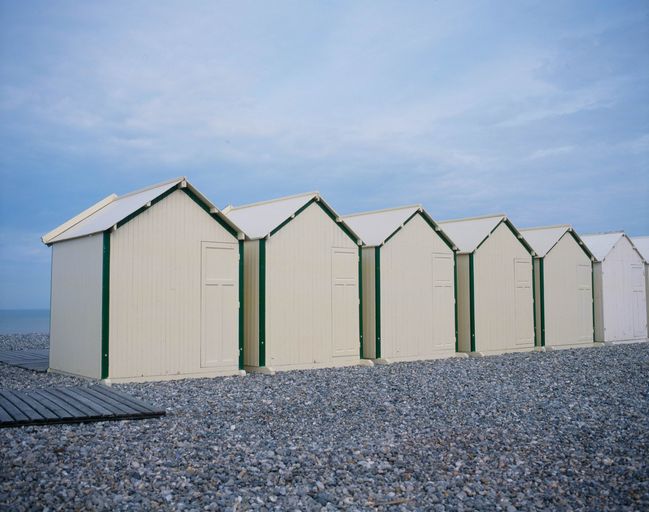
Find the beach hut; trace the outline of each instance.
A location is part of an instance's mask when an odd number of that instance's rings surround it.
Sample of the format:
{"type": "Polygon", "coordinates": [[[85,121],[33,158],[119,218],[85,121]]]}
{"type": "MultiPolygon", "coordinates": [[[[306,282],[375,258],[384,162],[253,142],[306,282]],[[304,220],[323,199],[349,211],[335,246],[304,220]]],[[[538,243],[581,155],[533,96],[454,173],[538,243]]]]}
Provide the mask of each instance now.
{"type": "Polygon", "coordinates": [[[117,382],[192,377],[204,377],[239,373],[242,362],[240,323],[243,319],[239,306],[242,281],[240,266],[243,233],[183,177],[121,196],[111,195],[42,237],[43,242],[52,247],[50,369],[54,371],[117,382]]]}
{"type": "Polygon", "coordinates": [[[536,327],[536,345],[547,348],[592,345],[594,338],[594,308],[592,262],[595,258],[569,224],[554,226],[523,229],[519,230],[536,254],[534,261],[534,276],[536,327]]]}
{"type": "Polygon", "coordinates": [[[632,340],[643,340],[647,338],[647,324],[645,262],[641,255],[626,234],[622,232],[582,235],[582,239],[596,259],[593,265],[595,301],[595,340],[599,342],[612,342],[632,340]]]}
{"type": "Polygon", "coordinates": [[[632,237],[631,239],[633,243],[640,253],[645,261],[645,280],[646,300],[648,323],[649,321],[649,236],[640,236],[638,237],[632,237]]]}
{"type": "Polygon", "coordinates": [[[363,315],[363,356],[381,362],[418,360],[454,356],[456,351],[455,294],[455,255],[452,243],[419,204],[403,207],[343,216],[343,220],[360,236],[364,243],[362,251],[363,315]]]}
{"type": "Polygon", "coordinates": [[[457,254],[457,300],[458,322],[458,351],[478,355],[530,350],[534,350],[534,330],[532,260],[534,253],[522,236],[504,214],[439,222],[440,227],[459,250],[457,254]]]}
{"type": "Polygon", "coordinates": [[[223,213],[246,234],[244,265],[246,278],[244,296],[245,323],[244,332],[244,360],[246,370],[272,373],[276,370],[315,368],[359,364],[361,336],[360,299],[360,239],[322,198],[317,191],[243,206],[227,206],[223,213]]]}

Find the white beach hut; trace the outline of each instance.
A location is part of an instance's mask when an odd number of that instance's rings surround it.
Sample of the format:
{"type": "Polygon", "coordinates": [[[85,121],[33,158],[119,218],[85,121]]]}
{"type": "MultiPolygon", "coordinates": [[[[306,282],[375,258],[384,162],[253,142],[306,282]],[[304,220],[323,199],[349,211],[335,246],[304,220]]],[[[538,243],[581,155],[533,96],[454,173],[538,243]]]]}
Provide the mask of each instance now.
{"type": "Polygon", "coordinates": [[[457,268],[458,351],[483,354],[530,350],[534,349],[533,275],[532,268],[533,251],[522,236],[504,214],[440,222],[439,225],[459,251],[457,255],[457,268]]]}
{"type": "Polygon", "coordinates": [[[647,338],[646,284],[645,275],[645,261],[632,242],[622,231],[587,235],[582,235],[582,239],[596,259],[593,266],[595,301],[595,340],[601,342],[611,342],[631,340],[643,340],[647,338]]]}
{"type": "Polygon", "coordinates": [[[536,329],[536,345],[543,347],[566,347],[592,345],[594,338],[594,304],[592,262],[595,258],[569,224],[554,226],[523,229],[519,230],[536,254],[534,261],[536,329]]]}
{"type": "Polygon", "coordinates": [[[244,264],[246,276],[245,291],[244,361],[246,370],[266,372],[284,370],[352,365],[360,362],[361,327],[360,302],[360,239],[321,197],[317,191],[243,206],[229,206],[222,211],[234,223],[242,228],[246,235],[244,264]]]}
{"type": "Polygon", "coordinates": [[[645,282],[646,296],[647,316],[649,322],[649,236],[639,236],[637,237],[632,237],[631,239],[633,243],[643,257],[645,261],[645,282]]]}
{"type": "Polygon", "coordinates": [[[203,377],[238,373],[243,363],[241,328],[243,317],[239,305],[243,282],[241,273],[243,233],[183,177],[121,196],[111,195],[44,236],[42,241],[52,247],[50,370],[116,382],[191,377],[203,377]]]}
{"type": "Polygon", "coordinates": [[[442,231],[419,204],[403,207],[348,215],[342,218],[363,240],[362,258],[363,316],[363,356],[381,362],[417,360],[453,356],[456,352],[455,274],[455,255],[452,244],[442,231]]]}

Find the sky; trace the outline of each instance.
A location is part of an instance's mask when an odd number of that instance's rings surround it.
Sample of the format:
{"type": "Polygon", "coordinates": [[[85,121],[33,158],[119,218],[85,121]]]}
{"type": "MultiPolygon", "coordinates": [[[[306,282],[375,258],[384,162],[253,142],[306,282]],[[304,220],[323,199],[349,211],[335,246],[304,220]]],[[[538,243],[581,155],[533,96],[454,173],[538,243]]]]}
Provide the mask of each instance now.
{"type": "Polygon", "coordinates": [[[569,223],[580,233],[623,229],[631,235],[649,234],[649,3],[645,1],[380,1],[237,1],[19,2],[0,0],[0,309],[49,308],[50,249],[41,243],[40,236],[112,192],[119,194],[182,175],[221,208],[316,189],[341,214],[420,202],[436,220],[503,212],[519,227],[569,223]]]}

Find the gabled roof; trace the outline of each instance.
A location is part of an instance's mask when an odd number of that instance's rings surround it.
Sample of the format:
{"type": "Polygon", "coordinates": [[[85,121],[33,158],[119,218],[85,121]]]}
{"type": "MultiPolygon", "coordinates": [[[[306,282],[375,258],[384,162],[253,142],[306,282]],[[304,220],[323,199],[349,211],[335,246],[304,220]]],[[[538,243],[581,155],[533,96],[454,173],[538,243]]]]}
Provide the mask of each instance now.
{"type": "Polygon", "coordinates": [[[637,252],[641,259],[645,260],[632,241],[625,233],[621,231],[611,232],[582,235],[582,239],[595,257],[597,261],[604,261],[605,259],[615,246],[622,238],[626,238],[629,242],[634,250],[637,252]]]}
{"type": "Polygon", "coordinates": [[[649,236],[640,236],[636,237],[632,237],[631,240],[640,254],[644,257],[645,262],[649,263],[649,236]]]}
{"type": "Polygon", "coordinates": [[[590,259],[594,259],[594,255],[590,251],[586,245],[575,232],[573,228],[569,225],[554,225],[556,226],[539,227],[520,229],[521,233],[540,258],[545,257],[550,251],[559,241],[565,234],[570,234],[584,251],[590,259]]]}
{"type": "Polygon", "coordinates": [[[176,189],[184,189],[200,206],[214,217],[235,236],[241,233],[240,229],[223,215],[216,207],[188,182],[184,176],[148,187],[120,196],[112,194],[43,236],[42,241],[48,245],[62,241],[94,234],[106,231],[139,213],[176,189]]]}
{"type": "Polygon", "coordinates": [[[385,243],[403,227],[408,222],[417,214],[421,214],[425,221],[438,233],[451,249],[455,249],[452,243],[440,228],[420,205],[409,205],[400,207],[352,214],[341,217],[354,231],[360,235],[365,245],[370,246],[379,246],[385,243]]]}
{"type": "Polygon", "coordinates": [[[271,236],[312,203],[317,202],[340,227],[357,243],[361,243],[361,239],[336,213],[322,198],[318,192],[309,192],[296,195],[278,198],[270,200],[238,206],[228,205],[222,212],[233,222],[240,227],[248,238],[253,240],[265,238],[271,236]]]}
{"type": "Polygon", "coordinates": [[[473,253],[495,230],[500,224],[504,222],[529,252],[533,255],[535,254],[532,248],[504,214],[495,214],[478,217],[452,220],[439,222],[439,225],[447,235],[459,249],[459,253],[473,253]]]}

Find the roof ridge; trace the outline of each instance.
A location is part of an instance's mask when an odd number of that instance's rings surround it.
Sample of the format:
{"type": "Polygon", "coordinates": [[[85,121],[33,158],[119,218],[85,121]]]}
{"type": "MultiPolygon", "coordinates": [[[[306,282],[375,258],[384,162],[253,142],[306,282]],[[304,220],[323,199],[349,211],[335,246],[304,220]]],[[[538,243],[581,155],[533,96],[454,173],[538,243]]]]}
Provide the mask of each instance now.
{"type": "Polygon", "coordinates": [[[424,210],[421,204],[412,204],[410,205],[401,206],[397,207],[387,208],[362,212],[353,213],[351,214],[341,215],[341,218],[345,219],[346,218],[363,216],[367,215],[371,215],[393,211],[402,210],[412,208],[424,210]]]}
{"type": "Polygon", "coordinates": [[[503,213],[497,213],[493,214],[489,214],[480,216],[461,218],[452,219],[436,222],[439,224],[468,221],[479,220],[498,217],[503,218],[507,218],[507,215],[503,213]]]}
{"type": "Polygon", "coordinates": [[[603,235],[614,234],[625,235],[625,232],[622,230],[614,230],[616,231],[612,231],[598,232],[582,234],[582,238],[585,236],[592,236],[603,235]]]}
{"type": "Polygon", "coordinates": [[[269,204],[286,200],[309,196],[314,196],[319,197],[320,193],[317,191],[313,191],[311,192],[306,192],[293,195],[280,197],[246,204],[238,206],[232,205],[227,205],[223,210],[228,210],[228,213],[232,211],[237,210],[258,206],[269,204]]]}
{"type": "Polygon", "coordinates": [[[533,227],[525,228],[519,228],[520,233],[521,232],[525,231],[542,230],[551,229],[562,228],[573,229],[573,227],[569,224],[556,224],[558,225],[542,226],[533,227]]]}
{"type": "Polygon", "coordinates": [[[152,185],[133,191],[127,193],[123,195],[117,196],[117,200],[132,196],[149,190],[163,186],[169,184],[176,183],[188,180],[185,176],[181,176],[176,178],[168,180],[152,185]]]}

